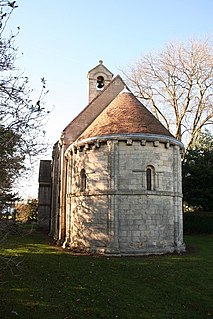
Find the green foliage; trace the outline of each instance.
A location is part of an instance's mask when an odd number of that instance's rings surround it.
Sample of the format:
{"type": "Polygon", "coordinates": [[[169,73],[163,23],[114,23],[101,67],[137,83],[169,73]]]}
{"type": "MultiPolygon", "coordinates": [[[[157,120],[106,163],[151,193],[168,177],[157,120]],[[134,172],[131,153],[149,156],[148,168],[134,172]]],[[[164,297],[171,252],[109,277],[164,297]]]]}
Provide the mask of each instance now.
{"type": "Polygon", "coordinates": [[[186,205],[198,210],[209,211],[213,211],[213,137],[207,130],[205,133],[201,133],[199,137],[195,146],[187,152],[183,166],[183,199],[186,205]]]}
{"type": "Polygon", "coordinates": [[[60,319],[77,319],[81,318],[98,319],[120,318],[125,319],[149,319],[153,318],[160,319],[182,318],[187,319],[203,319],[211,318],[213,314],[212,301],[212,286],[211,279],[213,275],[213,240],[212,236],[195,236],[187,237],[186,243],[189,248],[189,253],[182,255],[174,255],[139,257],[110,257],[84,256],[74,255],[49,244],[48,238],[40,233],[34,232],[29,235],[20,237],[5,243],[0,252],[3,257],[16,256],[17,260],[12,269],[14,275],[11,274],[11,270],[5,270],[0,273],[0,300],[1,304],[0,311],[1,318],[10,319],[16,316],[25,319],[33,318],[60,319]]]}
{"type": "Polygon", "coordinates": [[[11,129],[5,128],[0,124],[0,182],[1,180],[0,187],[0,195],[2,199],[3,195],[8,193],[7,192],[11,190],[13,185],[14,181],[24,168],[23,162],[24,160],[24,156],[20,154],[19,149],[18,151],[19,145],[19,140],[20,136],[11,129]]]}
{"type": "Polygon", "coordinates": [[[19,71],[16,65],[17,55],[17,49],[15,45],[15,39],[19,32],[18,26],[16,33],[11,32],[5,36],[5,32],[8,20],[11,16],[12,12],[17,9],[16,1],[12,1],[0,0],[0,198],[12,191],[13,183],[17,176],[23,173],[23,169],[30,166],[32,162],[32,158],[46,150],[47,146],[44,142],[45,133],[44,128],[48,112],[44,107],[44,98],[47,93],[45,79],[41,78],[41,90],[37,99],[34,102],[31,97],[33,91],[29,86],[29,78],[19,71]]]}
{"type": "Polygon", "coordinates": [[[213,212],[211,213],[201,213],[197,212],[195,213],[184,213],[183,217],[184,233],[185,234],[213,234],[213,212]]]}

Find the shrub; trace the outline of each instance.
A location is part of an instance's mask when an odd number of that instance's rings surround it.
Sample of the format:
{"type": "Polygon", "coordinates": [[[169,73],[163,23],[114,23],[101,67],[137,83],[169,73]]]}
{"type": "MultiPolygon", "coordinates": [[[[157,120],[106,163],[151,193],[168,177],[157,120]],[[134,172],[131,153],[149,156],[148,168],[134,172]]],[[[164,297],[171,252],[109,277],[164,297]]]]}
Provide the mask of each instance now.
{"type": "Polygon", "coordinates": [[[183,222],[184,234],[212,234],[213,232],[213,213],[195,212],[197,213],[184,213],[183,216],[183,222]]]}

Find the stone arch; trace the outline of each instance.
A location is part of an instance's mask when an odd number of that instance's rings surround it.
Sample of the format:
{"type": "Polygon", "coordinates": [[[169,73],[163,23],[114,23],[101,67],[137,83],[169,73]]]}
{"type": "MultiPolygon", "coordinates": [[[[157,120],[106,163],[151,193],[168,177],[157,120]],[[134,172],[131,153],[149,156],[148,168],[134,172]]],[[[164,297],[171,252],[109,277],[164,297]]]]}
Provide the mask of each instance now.
{"type": "Polygon", "coordinates": [[[86,190],[86,183],[87,181],[85,169],[83,169],[85,168],[81,169],[80,174],[80,191],[83,192],[86,190]]]}
{"type": "Polygon", "coordinates": [[[155,190],[155,183],[156,185],[155,176],[155,169],[153,165],[148,165],[146,168],[146,189],[149,191],[155,190]]]}

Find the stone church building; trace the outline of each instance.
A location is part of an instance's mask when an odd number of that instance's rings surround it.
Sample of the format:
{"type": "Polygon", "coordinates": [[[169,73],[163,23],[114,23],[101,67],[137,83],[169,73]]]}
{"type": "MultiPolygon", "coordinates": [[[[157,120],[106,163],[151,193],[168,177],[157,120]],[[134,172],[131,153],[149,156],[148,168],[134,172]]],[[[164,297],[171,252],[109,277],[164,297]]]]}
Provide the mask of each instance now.
{"type": "Polygon", "coordinates": [[[88,72],[89,88],[89,103],[84,109],[63,131],[60,140],[54,145],[52,162],[45,161],[41,162],[40,172],[45,171],[44,166],[51,165],[51,174],[45,180],[40,173],[39,210],[39,224],[49,225],[51,234],[58,244],[69,247],[74,250],[119,255],[135,255],[158,254],[184,251],[185,247],[183,241],[181,156],[183,152],[183,144],[174,137],[139,101],[128,89],[120,76],[113,77],[112,73],[99,60],[99,64],[88,72]],[[47,213],[47,207],[51,208],[50,219],[47,213]]]}

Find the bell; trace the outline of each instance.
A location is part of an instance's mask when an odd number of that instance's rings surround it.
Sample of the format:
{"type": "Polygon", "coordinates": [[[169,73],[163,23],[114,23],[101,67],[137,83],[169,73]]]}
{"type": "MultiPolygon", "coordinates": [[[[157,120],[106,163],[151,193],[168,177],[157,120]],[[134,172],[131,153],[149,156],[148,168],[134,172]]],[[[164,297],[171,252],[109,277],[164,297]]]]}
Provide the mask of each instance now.
{"type": "Polygon", "coordinates": [[[104,85],[103,81],[97,81],[97,88],[100,89],[104,87],[104,85]]]}

